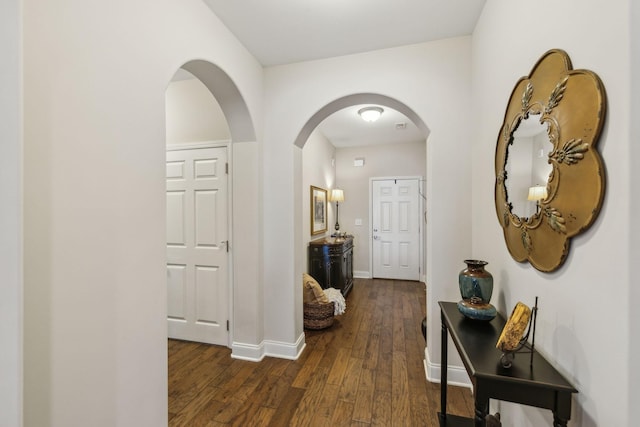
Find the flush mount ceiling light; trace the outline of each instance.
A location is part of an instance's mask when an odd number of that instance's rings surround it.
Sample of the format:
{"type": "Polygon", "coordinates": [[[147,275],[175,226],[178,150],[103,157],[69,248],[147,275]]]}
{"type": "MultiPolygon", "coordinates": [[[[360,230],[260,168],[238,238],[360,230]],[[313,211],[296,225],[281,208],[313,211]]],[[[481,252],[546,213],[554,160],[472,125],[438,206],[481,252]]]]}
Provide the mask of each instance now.
{"type": "Polygon", "coordinates": [[[383,113],[383,109],[380,107],[364,107],[358,111],[358,113],[362,118],[364,120],[367,122],[373,122],[379,119],[382,113],[383,113]]]}

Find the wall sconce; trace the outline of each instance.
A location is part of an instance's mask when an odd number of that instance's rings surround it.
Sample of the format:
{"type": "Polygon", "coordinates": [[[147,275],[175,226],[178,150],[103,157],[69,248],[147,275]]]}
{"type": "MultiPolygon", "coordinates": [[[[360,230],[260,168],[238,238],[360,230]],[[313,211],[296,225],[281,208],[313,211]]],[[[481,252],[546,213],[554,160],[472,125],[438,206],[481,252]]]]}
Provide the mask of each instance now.
{"type": "Polygon", "coordinates": [[[547,197],[547,190],[546,186],[542,186],[536,185],[538,186],[533,186],[529,188],[527,200],[536,202],[536,213],[538,213],[539,207],[539,201],[547,197]]]}
{"type": "Polygon", "coordinates": [[[336,214],[335,233],[334,235],[339,237],[340,236],[339,227],[340,229],[338,212],[339,202],[344,202],[344,191],[341,189],[336,188],[331,191],[330,197],[330,201],[334,201],[336,204],[336,214]]]}
{"type": "Polygon", "coordinates": [[[371,106],[373,107],[365,107],[359,110],[358,113],[364,121],[369,122],[373,122],[379,119],[384,110],[380,107],[371,106]]]}

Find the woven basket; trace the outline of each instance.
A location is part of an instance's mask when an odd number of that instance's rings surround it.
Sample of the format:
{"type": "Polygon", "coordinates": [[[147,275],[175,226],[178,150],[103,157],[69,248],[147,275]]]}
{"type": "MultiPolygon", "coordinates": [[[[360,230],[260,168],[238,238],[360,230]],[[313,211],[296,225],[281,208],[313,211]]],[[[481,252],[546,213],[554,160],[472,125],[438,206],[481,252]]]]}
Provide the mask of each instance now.
{"type": "Polygon", "coordinates": [[[304,328],[309,329],[316,330],[328,328],[333,324],[334,318],[334,301],[327,304],[307,303],[303,303],[304,328]]]}

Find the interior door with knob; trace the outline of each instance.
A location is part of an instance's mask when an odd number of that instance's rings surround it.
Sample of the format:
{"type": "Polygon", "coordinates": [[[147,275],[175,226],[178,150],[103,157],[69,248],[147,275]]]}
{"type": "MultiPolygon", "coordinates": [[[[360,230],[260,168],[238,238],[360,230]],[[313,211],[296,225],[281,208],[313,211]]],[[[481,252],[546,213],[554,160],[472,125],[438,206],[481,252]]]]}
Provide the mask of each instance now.
{"type": "Polygon", "coordinates": [[[372,179],[372,277],[377,278],[408,280],[420,280],[420,209],[419,178],[407,179],[372,179]]]}
{"type": "Polygon", "coordinates": [[[227,200],[227,147],[215,147],[211,148],[167,151],[166,176],[167,251],[168,337],[211,344],[228,345],[229,291],[227,200]]]}

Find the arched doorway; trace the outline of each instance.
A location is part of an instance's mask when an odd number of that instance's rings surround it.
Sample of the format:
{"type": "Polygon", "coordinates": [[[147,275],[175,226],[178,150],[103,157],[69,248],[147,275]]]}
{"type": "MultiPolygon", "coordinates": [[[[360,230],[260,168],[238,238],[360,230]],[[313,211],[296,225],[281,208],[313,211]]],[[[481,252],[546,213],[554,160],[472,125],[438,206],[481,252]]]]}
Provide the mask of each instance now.
{"type": "Polygon", "coordinates": [[[227,172],[230,159],[230,133],[223,111],[214,96],[198,78],[181,68],[174,76],[165,93],[166,128],[166,246],[167,310],[168,339],[230,346],[228,323],[231,311],[231,281],[232,253],[227,250],[231,226],[231,195],[232,181],[227,172]]]}
{"type": "Polygon", "coordinates": [[[422,130],[426,139],[430,133],[429,129],[423,120],[407,105],[391,97],[379,94],[371,93],[361,93],[344,96],[329,103],[317,111],[305,124],[296,139],[294,143],[298,147],[302,148],[313,130],[326,118],[330,115],[342,109],[353,105],[364,104],[372,104],[384,106],[394,109],[402,113],[406,116],[422,130]]]}
{"type": "MultiPolygon", "coordinates": [[[[380,106],[386,109],[394,110],[401,113],[417,127],[425,145],[430,131],[424,122],[412,108],[396,99],[383,95],[372,93],[358,93],[339,98],[323,106],[307,120],[294,142],[295,146],[302,149],[305,145],[316,128],[327,118],[335,113],[353,106],[365,104],[380,106]]],[[[295,230],[295,253],[306,253],[308,241],[312,239],[309,235],[308,227],[304,226],[305,220],[299,220],[303,225],[299,230],[295,230]]],[[[308,188],[301,186],[294,189],[294,205],[299,206],[305,206],[308,202],[308,188]]],[[[294,157],[296,175],[293,179],[295,183],[305,182],[304,169],[304,155],[294,157]]],[[[368,228],[363,232],[368,235],[357,244],[369,254],[371,250],[363,248],[369,245],[368,228]]],[[[426,176],[426,150],[425,148],[422,168],[417,175],[426,176]]],[[[303,272],[307,260],[303,260],[300,266],[300,271],[296,271],[296,278],[303,272]]],[[[326,186],[331,186],[335,181],[335,176],[327,181],[326,186]]],[[[426,264],[426,258],[422,250],[422,265],[426,264]]],[[[426,239],[423,234],[421,244],[424,249],[426,239]]],[[[342,205],[341,203],[341,212],[340,223],[343,224],[342,205]]],[[[298,211],[303,212],[304,208],[298,211]]],[[[368,209],[368,205],[363,208],[368,209]]]]}
{"type": "Polygon", "coordinates": [[[259,227],[258,206],[260,187],[257,164],[259,157],[259,152],[254,125],[247,104],[235,84],[227,73],[215,64],[202,60],[194,60],[185,63],[181,68],[187,71],[198,79],[217,101],[227,123],[230,137],[229,148],[228,175],[233,184],[229,186],[229,236],[225,247],[231,252],[229,311],[228,321],[229,335],[228,345],[232,348],[232,357],[245,357],[242,352],[244,347],[249,347],[262,340],[261,302],[257,291],[262,284],[255,261],[259,256],[259,227]]]}

